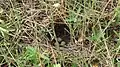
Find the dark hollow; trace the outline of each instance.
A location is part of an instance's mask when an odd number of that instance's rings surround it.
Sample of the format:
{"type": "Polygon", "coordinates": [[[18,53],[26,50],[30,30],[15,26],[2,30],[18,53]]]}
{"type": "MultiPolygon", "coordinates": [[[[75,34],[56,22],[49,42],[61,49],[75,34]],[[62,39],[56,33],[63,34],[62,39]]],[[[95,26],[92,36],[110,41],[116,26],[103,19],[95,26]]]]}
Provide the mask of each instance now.
{"type": "Polygon", "coordinates": [[[69,27],[65,24],[54,24],[55,33],[57,38],[59,37],[64,41],[67,43],[71,42],[70,41],[70,35],[69,31],[70,31],[69,27]]]}

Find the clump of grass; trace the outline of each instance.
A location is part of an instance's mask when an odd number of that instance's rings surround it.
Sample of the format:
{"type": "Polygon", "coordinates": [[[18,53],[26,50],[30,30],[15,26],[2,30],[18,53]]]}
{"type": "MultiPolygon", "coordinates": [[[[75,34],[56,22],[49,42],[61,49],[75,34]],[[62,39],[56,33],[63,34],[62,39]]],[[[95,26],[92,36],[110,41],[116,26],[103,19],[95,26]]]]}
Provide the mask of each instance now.
{"type": "Polygon", "coordinates": [[[118,58],[116,61],[116,56],[118,56],[120,51],[119,50],[119,34],[120,32],[116,31],[113,27],[117,27],[114,25],[119,25],[120,20],[118,19],[120,18],[119,3],[116,3],[117,6],[114,6],[115,3],[109,0],[110,1],[100,0],[83,0],[79,1],[75,0],[71,0],[51,1],[37,0],[33,1],[27,0],[18,0],[20,1],[14,0],[8,0],[4,1],[0,1],[0,65],[7,63],[6,65],[11,66],[11,64],[15,65],[19,67],[30,66],[38,66],[45,67],[43,66],[52,67],[91,67],[95,65],[108,66],[114,67],[116,65],[119,67],[119,62],[118,58]],[[69,42],[66,46],[64,43],[65,47],[61,46],[58,45],[59,51],[58,49],[57,51],[55,46],[51,44],[49,37],[45,33],[50,34],[52,39],[56,39],[57,41],[56,34],[54,27],[54,23],[58,23],[59,25],[59,21],[67,25],[70,31],[67,32],[70,34],[70,44],[69,42]],[[114,34],[118,39],[117,43],[109,41],[114,37],[109,38],[114,34]],[[108,35],[109,31],[106,30],[111,29],[112,28],[111,32],[112,31],[113,32],[108,35]],[[56,7],[53,5],[57,3],[60,6],[56,7]],[[112,9],[112,11],[106,11],[107,7],[109,9],[108,10],[112,9]],[[18,52],[20,48],[21,52],[18,52]],[[22,46],[23,47],[18,47],[18,46],[22,46]],[[95,61],[98,60],[98,62],[95,61]],[[6,7],[1,7],[4,6],[6,7]],[[92,64],[95,63],[97,64],[92,64]]]}
{"type": "Polygon", "coordinates": [[[37,60],[38,56],[37,51],[35,49],[31,47],[27,47],[24,58],[22,59],[26,59],[24,60],[29,61],[34,64],[38,64],[38,58],[37,60]]]}

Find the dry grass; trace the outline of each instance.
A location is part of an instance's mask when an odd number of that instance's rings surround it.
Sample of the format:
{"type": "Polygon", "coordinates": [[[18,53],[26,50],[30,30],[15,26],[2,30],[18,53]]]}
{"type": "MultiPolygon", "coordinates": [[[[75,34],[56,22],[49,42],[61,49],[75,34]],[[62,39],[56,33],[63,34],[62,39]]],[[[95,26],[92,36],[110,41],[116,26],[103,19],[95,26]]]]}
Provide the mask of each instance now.
{"type": "Polygon", "coordinates": [[[1,0],[0,3],[0,65],[3,67],[7,66],[26,67],[100,67],[119,67],[120,63],[120,57],[119,59],[120,51],[119,40],[120,34],[119,36],[120,22],[120,11],[119,0],[83,0],[79,1],[75,0],[25,0],[1,0]]]}

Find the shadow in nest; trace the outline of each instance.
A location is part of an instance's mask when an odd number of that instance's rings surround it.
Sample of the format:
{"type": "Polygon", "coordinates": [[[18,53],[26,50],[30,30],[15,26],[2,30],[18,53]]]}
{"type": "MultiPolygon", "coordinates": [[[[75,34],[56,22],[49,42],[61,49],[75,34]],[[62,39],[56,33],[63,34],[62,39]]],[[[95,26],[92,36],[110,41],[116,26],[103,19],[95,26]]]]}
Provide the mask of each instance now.
{"type": "MultiPolygon", "coordinates": [[[[62,23],[63,24],[59,23],[54,23],[54,29],[56,37],[60,45],[61,42],[65,42],[64,46],[65,45],[68,44],[70,41],[70,35],[69,31],[70,31],[68,26],[66,24],[62,23]],[[59,40],[60,40],[60,41],[59,42],[59,40]]],[[[55,45],[56,42],[55,37],[53,40],[49,33],[48,32],[47,36],[49,39],[51,44],[54,45],[55,45]]]]}

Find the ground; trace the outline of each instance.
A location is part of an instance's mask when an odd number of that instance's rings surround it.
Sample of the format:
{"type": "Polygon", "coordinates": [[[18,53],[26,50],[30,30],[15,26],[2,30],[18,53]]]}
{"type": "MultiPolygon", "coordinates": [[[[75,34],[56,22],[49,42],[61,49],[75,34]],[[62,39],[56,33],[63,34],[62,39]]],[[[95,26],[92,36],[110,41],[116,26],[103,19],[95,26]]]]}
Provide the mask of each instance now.
{"type": "Polygon", "coordinates": [[[0,0],[0,66],[3,67],[56,67],[120,67],[120,0],[0,0]]]}

